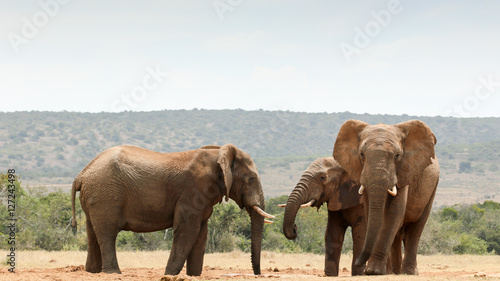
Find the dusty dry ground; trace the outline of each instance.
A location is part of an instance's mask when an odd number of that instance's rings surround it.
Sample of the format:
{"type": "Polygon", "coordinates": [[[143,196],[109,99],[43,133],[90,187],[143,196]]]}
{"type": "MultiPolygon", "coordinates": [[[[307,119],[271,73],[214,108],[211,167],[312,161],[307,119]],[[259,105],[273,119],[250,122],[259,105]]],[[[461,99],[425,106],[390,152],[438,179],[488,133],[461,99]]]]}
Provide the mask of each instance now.
{"type": "MultiPolygon", "coordinates": [[[[164,251],[150,252],[118,252],[118,258],[123,274],[91,274],[84,271],[86,252],[63,252],[24,251],[16,253],[16,274],[9,273],[6,265],[2,264],[0,271],[0,280],[159,280],[184,280],[179,277],[184,277],[188,280],[246,280],[250,279],[313,280],[326,280],[331,279],[323,277],[323,256],[310,254],[283,254],[268,252],[263,252],[261,265],[263,276],[256,278],[252,273],[249,254],[238,252],[206,255],[204,269],[201,277],[186,277],[184,269],[180,276],[173,279],[163,274],[169,253],[164,251]]],[[[461,256],[419,256],[418,260],[420,276],[405,276],[403,280],[500,280],[500,256],[476,256],[465,255],[461,256]]],[[[351,256],[343,255],[341,261],[340,280],[401,280],[402,276],[370,276],[350,277],[350,270],[351,256]]],[[[0,255],[5,257],[8,253],[1,250],[0,255]]]]}

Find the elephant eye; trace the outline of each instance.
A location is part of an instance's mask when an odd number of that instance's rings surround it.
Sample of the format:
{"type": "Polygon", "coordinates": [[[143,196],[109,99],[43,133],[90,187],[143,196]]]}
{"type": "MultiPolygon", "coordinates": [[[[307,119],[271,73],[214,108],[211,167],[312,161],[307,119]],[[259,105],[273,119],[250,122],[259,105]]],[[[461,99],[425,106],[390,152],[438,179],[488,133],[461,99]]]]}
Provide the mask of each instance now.
{"type": "Polygon", "coordinates": [[[256,177],[251,177],[250,176],[249,181],[250,184],[254,182],[255,178],[256,177]]]}
{"type": "Polygon", "coordinates": [[[321,181],[325,181],[326,177],[325,176],[321,176],[320,179],[321,181]]]}
{"type": "Polygon", "coordinates": [[[395,156],[395,160],[398,160],[400,156],[400,153],[397,153],[395,156]]]}

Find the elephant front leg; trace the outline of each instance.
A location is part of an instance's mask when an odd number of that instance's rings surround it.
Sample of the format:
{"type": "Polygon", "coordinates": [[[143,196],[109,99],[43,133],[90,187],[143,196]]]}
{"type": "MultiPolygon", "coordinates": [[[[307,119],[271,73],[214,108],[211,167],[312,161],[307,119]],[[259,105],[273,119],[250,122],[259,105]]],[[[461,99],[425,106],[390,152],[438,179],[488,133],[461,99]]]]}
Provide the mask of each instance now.
{"type": "Polygon", "coordinates": [[[173,230],[174,234],[171,252],[169,258],[164,275],[178,275],[182,269],[193,247],[199,236],[201,224],[201,216],[198,214],[180,211],[176,211],[173,230]]]}
{"type": "Polygon", "coordinates": [[[187,275],[192,276],[200,276],[202,271],[205,249],[207,237],[207,222],[206,220],[201,223],[200,233],[199,231],[198,237],[191,250],[188,256],[187,261],[186,269],[187,271],[187,275]]]}
{"type": "Polygon", "coordinates": [[[330,276],[338,276],[339,272],[339,264],[346,228],[342,220],[342,216],[340,212],[328,211],[328,220],[327,227],[325,235],[325,275],[330,276]]]}
{"type": "Polygon", "coordinates": [[[417,258],[418,246],[422,232],[427,221],[429,215],[431,211],[433,201],[435,194],[435,190],[430,201],[426,206],[424,210],[423,214],[417,222],[408,224],[405,230],[404,243],[405,249],[405,253],[402,266],[403,273],[409,275],[417,275],[419,274],[417,266],[417,258]]]}
{"type": "Polygon", "coordinates": [[[390,250],[395,238],[403,223],[406,207],[408,191],[408,187],[400,189],[396,197],[389,197],[384,214],[383,224],[378,235],[374,250],[366,265],[365,274],[370,275],[383,275],[387,274],[387,264],[390,250]]]}

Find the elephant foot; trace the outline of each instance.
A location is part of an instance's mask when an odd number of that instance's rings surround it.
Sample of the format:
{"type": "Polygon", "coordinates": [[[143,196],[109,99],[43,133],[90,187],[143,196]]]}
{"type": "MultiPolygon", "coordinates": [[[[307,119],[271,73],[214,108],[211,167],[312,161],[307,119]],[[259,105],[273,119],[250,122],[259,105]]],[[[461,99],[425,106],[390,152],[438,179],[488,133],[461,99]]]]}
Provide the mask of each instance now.
{"type": "Polygon", "coordinates": [[[387,271],[385,263],[380,263],[369,261],[365,269],[364,273],[367,275],[386,275],[387,273],[387,271]]]}
{"type": "Polygon", "coordinates": [[[326,271],[325,269],[325,275],[327,276],[331,276],[335,277],[338,276],[338,272],[336,271],[326,271]]]}
{"type": "Polygon", "coordinates": [[[86,271],[90,273],[100,273],[102,270],[101,269],[86,267],[85,270],[86,271]]]}
{"type": "Polygon", "coordinates": [[[100,263],[92,262],[88,262],[88,260],[85,266],[85,271],[89,272],[90,273],[98,273],[102,272],[102,265],[100,263]]]}
{"type": "Polygon", "coordinates": [[[172,275],[174,276],[179,274],[181,270],[171,269],[167,267],[165,271],[164,275],[172,275]]]}
{"type": "Polygon", "coordinates": [[[356,267],[352,268],[352,276],[364,275],[365,270],[365,266],[364,265],[360,267],[356,267]]]}
{"type": "Polygon", "coordinates": [[[419,275],[419,272],[417,267],[407,267],[409,268],[404,268],[404,274],[409,275],[419,275]]]}
{"type": "Polygon", "coordinates": [[[104,269],[103,267],[102,273],[103,272],[109,274],[121,274],[121,272],[119,268],[104,269]]]}
{"type": "Polygon", "coordinates": [[[201,270],[187,270],[186,273],[189,276],[200,276],[201,274],[201,270]]]}
{"type": "Polygon", "coordinates": [[[386,275],[387,273],[384,267],[382,270],[381,268],[375,268],[367,267],[364,273],[367,275],[386,275]]]}

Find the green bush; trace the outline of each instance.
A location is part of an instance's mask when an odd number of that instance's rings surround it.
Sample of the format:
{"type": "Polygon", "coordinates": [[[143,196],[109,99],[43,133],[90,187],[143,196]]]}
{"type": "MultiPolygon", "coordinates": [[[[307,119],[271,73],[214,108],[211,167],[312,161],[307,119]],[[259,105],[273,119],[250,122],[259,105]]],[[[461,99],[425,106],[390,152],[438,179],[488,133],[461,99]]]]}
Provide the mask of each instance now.
{"type": "Polygon", "coordinates": [[[454,247],[453,251],[458,254],[486,254],[487,252],[487,243],[483,240],[475,236],[467,234],[462,234],[460,237],[460,244],[454,247]]]}
{"type": "MultiPolygon", "coordinates": [[[[71,201],[70,194],[59,191],[50,193],[43,187],[30,188],[22,187],[20,182],[16,180],[16,212],[18,232],[16,234],[16,244],[20,250],[35,250],[39,249],[52,251],[67,250],[86,250],[87,244],[85,226],[85,216],[77,199],[76,201],[76,217],[78,228],[74,236],[71,225],[71,201]]],[[[466,205],[456,205],[431,212],[420,241],[419,254],[500,254],[500,202],[486,201],[480,204],[466,205]]],[[[324,206],[318,210],[311,208],[300,209],[295,220],[298,230],[298,237],[291,242],[282,234],[284,209],[276,206],[280,203],[286,203],[288,196],[279,196],[266,201],[266,211],[276,216],[274,224],[264,226],[262,250],[290,253],[307,252],[320,254],[324,253],[324,234],[326,227],[328,212],[324,206]]],[[[251,241],[251,225],[250,218],[245,210],[242,210],[233,202],[214,205],[213,213],[208,222],[208,234],[205,252],[228,252],[236,249],[246,252],[250,251],[251,241]]],[[[148,233],[136,233],[122,230],[117,236],[117,249],[122,250],[167,250],[171,248],[173,237],[173,230],[148,233]]],[[[6,198],[7,176],[0,173],[0,195],[2,199],[0,206],[0,225],[7,225],[8,212],[6,198]]],[[[352,240],[348,229],[344,242],[343,253],[352,252],[352,240]]],[[[0,236],[4,238],[8,235],[7,228],[1,227],[0,236]]],[[[6,243],[7,239],[2,239],[1,249],[6,249],[11,247],[6,243]]]]}

